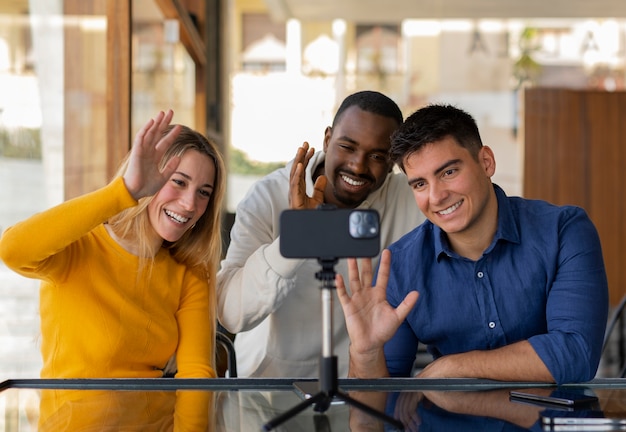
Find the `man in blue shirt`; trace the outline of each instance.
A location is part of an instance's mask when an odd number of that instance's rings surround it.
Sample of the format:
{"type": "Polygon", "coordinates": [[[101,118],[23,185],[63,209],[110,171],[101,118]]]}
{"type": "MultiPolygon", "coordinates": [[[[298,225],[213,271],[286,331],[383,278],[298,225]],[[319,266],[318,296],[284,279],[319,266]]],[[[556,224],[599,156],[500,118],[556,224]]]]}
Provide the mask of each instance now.
{"type": "Polygon", "coordinates": [[[594,378],[599,363],[608,310],[608,289],[600,242],[596,229],[583,209],[571,206],[558,207],[546,202],[506,196],[503,190],[491,181],[496,165],[493,150],[483,145],[474,119],[466,112],[448,105],[430,105],[410,115],[392,137],[391,157],[406,174],[418,206],[428,220],[393,244],[382,254],[376,281],[369,260],[361,261],[361,275],[356,260],[350,260],[350,295],[342,278],[337,277],[337,288],[350,336],[350,375],[363,378],[410,376],[419,340],[426,345],[434,360],[417,375],[426,378],[459,377],[492,379],[508,381],[581,382],[594,378]]]}

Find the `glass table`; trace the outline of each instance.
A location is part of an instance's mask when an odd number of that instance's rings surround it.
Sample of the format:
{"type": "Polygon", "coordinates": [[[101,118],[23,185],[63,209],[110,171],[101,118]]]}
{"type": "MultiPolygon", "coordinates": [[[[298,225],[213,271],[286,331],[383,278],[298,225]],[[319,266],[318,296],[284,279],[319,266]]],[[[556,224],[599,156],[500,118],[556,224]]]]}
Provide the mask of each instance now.
{"type": "MultiPolygon", "coordinates": [[[[275,424],[277,418],[302,405],[307,396],[318,394],[317,380],[228,378],[206,379],[122,379],[10,380],[0,383],[0,431],[167,431],[171,430],[231,432],[268,430],[285,431],[394,431],[400,428],[334,396],[325,394],[324,404],[312,404],[275,424]]],[[[626,396],[626,379],[598,379],[582,384],[557,387],[544,384],[467,379],[444,379],[391,378],[375,380],[339,379],[339,391],[375,411],[393,418],[408,431],[471,431],[626,430],[626,396]],[[580,407],[571,407],[510,400],[510,390],[517,390],[552,395],[556,390],[597,396],[597,402],[580,407]]]]}

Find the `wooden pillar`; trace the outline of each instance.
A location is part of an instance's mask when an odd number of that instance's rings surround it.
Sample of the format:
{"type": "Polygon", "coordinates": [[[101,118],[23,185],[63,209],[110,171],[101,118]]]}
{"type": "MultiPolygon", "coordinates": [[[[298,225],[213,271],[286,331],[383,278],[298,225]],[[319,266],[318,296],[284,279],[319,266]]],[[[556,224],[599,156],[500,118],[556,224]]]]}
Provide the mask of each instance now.
{"type": "Polygon", "coordinates": [[[107,162],[106,167],[107,178],[112,178],[122,160],[132,145],[131,116],[132,90],[132,54],[131,50],[132,24],[132,0],[107,0],[107,51],[109,58],[107,62],[106,79],[107,83],[106,98],[107,105],[106,110],[107,162]]]}
{"type": "Polygon", "coordinates": [[[64,0],[64,16],[75,18],[67,21],[64,31],[64,107],[58,107],[64,111],[64,164],[65,170],[64,197],[68,199],[88,192],[102,186],[107,180],[106,164],[107,160],[106,115],[106,91],[107,85],[105,73],[108,54],[106,47],[106,34],[97,25],[97,18],[105,16],[107,0],[95,0],[86,2],[82,0],[64,0]],[[95,25],[88,31],[84,30],[90,22],[95,25]]]}

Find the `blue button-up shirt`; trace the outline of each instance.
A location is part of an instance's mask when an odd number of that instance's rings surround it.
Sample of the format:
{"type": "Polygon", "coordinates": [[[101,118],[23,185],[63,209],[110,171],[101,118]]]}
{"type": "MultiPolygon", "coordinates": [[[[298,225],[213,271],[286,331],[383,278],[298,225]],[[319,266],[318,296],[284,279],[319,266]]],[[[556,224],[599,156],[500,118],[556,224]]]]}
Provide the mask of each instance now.
{"type": "Polygon", "coordinates": [[[450,247],[445,233],[438,227],[427,221],[390,246],[392,261],[387,293],[389,303],[396,307],[412,289],[420,292],[417,303],[395,335],[384,347],[390,376],[410,376],[419,340],[434,357],[474,350],[489,350],[527,339],[558,383],[587,381],[594,378],[599,363],[608,312],[608,287],[599,237],[593,224],[583,209],[572,206],[556,206],[546,202],[506,196],[502,189],[494,185],[498,203],[498,226],[494,239],[479,260],[475,261],[459,256],[450,247]]]}

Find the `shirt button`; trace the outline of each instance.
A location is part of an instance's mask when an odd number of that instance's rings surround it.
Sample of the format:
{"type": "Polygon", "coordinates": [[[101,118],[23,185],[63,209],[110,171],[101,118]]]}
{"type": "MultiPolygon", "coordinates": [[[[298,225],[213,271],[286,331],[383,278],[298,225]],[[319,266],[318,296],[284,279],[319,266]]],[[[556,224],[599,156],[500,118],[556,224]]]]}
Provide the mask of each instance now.
{"type": "Polygon", "coordinates": [[[495,322],[492,321],[491,323],[490,321],[488,325],[490,329],[494,329],[496,326],[495,322]]]}
{"type": "Polygon", "coordinates": [[[477,273],[477,277],[479,278],[483,278],[484,274],[482,271],[480,271],[477,273]]]}

